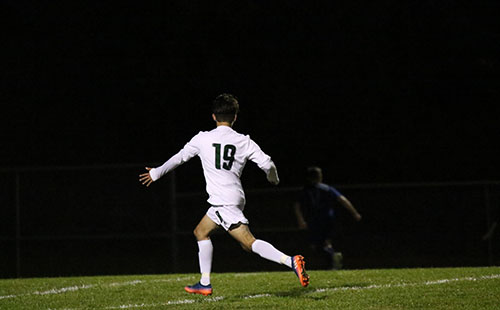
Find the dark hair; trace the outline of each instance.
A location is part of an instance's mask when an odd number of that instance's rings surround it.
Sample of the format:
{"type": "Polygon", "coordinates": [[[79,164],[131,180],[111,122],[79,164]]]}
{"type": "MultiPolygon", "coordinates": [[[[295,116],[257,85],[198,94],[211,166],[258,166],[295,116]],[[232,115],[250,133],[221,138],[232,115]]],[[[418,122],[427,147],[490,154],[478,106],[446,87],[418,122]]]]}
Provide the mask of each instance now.
{"type": "Polygon", "coordinates": [[[233,95],[224,93],[217,96],[213,102],[212,111],[216,118],[217,122],[229,122],[229,123],[233,122],[235,116],[239,111],[239,106],[238,99],[233,95]]]}
{"type": "Polygon", "coordinates": [[[306,182],[311,185],[320,182],[320,180],[322,176],[322,169],[319,167],[315,166],[311,166],[306,169],[306,182]]]}

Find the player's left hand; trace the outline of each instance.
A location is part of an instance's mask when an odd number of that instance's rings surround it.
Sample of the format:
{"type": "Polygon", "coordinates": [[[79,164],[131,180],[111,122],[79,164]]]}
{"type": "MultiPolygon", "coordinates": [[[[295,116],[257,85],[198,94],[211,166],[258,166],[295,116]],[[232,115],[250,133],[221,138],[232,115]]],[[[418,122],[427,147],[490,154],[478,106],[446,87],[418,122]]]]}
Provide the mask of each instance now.
{"type": "Polygon", "coordinates": [[[145,168],[148,172],[139,175],[139,180],[142,184],[147,186],[148,188],[153,181],[149,172],[152,168],[146,167],[145,168]]]}
{"type": "Polygon", "coordinates": [[[357,222],[361,221],[362,217],[359,213],[356,213],[354,216],[354,220],[357,222]]]}
{"type": "Polygon", "coordinates": [[[278,185],[280,183],[279,176],[278,178],[277,174],[269,174],[267,177],[267,179],[270,183],[274,185],[278,185]]]}

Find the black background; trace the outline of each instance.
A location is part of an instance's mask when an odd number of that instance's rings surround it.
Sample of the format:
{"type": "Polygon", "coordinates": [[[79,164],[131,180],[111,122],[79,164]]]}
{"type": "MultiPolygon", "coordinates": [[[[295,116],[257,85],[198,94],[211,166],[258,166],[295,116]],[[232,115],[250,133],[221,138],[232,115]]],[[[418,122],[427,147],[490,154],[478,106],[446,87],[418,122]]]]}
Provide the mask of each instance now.
{"type": "Polygon", "coordinates": [[[4,1],[1,8],[4,36],[1,74],[2,100],[1,163],[2,167],[163,162],[176,152],[198,131],[212,129],[210,105],[215,96],[223,92],[233,93],[240,98],[241,112],[235,129],[252,137],[276,161],[284,185],[301,184],[303,167],[313,164],[323,166],[328,181],[338,183],[473,180],[498,178],[498,121],[499,51],[498,4],[494,1],[311,1],[162,1],[148,2],[4,1]]]}
{"type": "MultiPolygon", "coordinates": [[[[248,199],[245,215],[251,220],[253,233],[288,253],[303,249],[291,206],[307,165],[320,165],[324,171],[326,183],[337,185],[363,214],[363,223],[355,224],[347,213],[338,213],[346,235],[340,247],[346,256],[346,268],[488,265],[497,263],[500,256],[495,240],[480,239],[498,217],[499,183],[464,183],[460,181],[498,180],[499,162],[500,17],[498,1],[383,1],[25,1],[3,0],[0,5],[1,44],[0,73],[0,254],[0,277],[91,274],[197,272],[197,250],[191,231],[206,210],[202,193],[205,187],[199,162],[194,160],[175,170],[175,176],[146,189],[136,181],[142,165],[156,165],[168,159],[198,132],[212,129],[211,102],[219,93],[230,92],[239,97],[241,111],[234,129],[252,137],[276,162],[282,185],[273,189],[256,166],[250,163],[242,176],[248,199]],[[179,195],[174,202],[171,187],[174,179],[179,195]],[[178,259],[178,267],[164,263],[171,258],[178,259]]],[[[217,272],[274,269],[281,267],[263,260],[250,260],[227,235],[213,236],[219,253],[213,267],[217,272]]]]}

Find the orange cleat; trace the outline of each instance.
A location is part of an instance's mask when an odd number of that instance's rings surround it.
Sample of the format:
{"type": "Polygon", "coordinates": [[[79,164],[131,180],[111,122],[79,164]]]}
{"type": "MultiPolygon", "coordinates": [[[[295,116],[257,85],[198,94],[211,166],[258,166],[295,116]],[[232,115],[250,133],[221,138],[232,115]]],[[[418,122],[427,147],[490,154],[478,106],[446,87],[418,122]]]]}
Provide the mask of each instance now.
{"type": "Polygon", "coordinates": [[[292,257],[292,268],[297,276],[300,282],[300,283],[303,287],[307,287],[309,284],[309,280],[310,278],[305,269],[305,263],[304,259],[301,255],[297,255],[292,257]]]}
{"type": "Polygon", "coordinates": [[[213,290],[211,284],[205,286],[199,282],[193,285],[184,287],[185,291],[189,293],[196,294],[200,294],[206,296],[211,295],[213,290]]]}

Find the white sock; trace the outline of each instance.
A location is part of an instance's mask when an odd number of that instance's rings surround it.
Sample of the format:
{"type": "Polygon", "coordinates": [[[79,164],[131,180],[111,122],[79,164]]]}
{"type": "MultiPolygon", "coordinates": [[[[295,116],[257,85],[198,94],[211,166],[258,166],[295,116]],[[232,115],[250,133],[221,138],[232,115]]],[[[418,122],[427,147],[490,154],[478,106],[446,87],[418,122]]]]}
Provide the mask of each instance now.
{"type": "Polygon", "coordinates": [[[281,252],[269,243],[265,241],[257,239],[252,245],[252,251],[257,254],[264,258],[277,263],[286,265],[291,268],[291,257],[281,252]]]}
{"type": "Polygon", "coordinates": [[[203,240],[198,242],[199,252],[198,251],[200,270],[201,276],[200,283],[203,285],[210,285],[210,276],[212,263],[213,251],[213,246],[211,240],[203,240]]]}

